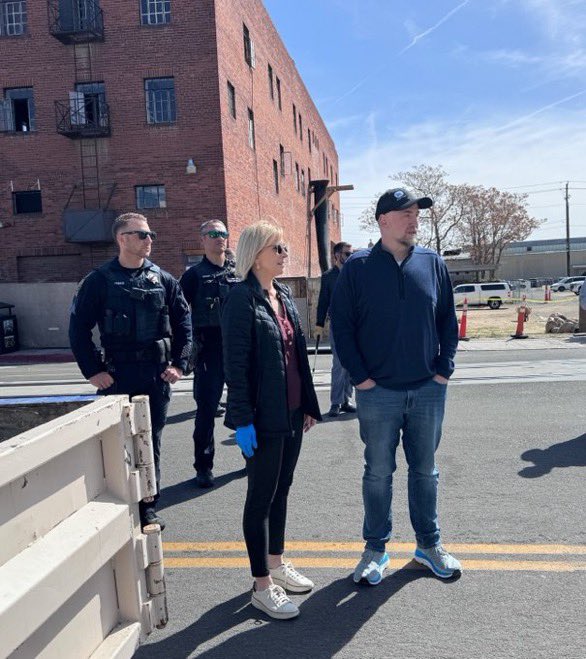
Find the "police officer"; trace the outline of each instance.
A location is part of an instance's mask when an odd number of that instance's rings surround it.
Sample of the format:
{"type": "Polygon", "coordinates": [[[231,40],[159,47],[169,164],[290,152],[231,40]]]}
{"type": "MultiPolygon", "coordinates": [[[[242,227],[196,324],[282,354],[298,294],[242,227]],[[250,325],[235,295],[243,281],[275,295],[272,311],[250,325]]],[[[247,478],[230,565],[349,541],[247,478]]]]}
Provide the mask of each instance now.
{"type": "MultiPolygon", "coordinates": [[[[320,292],[318,302],[316,324],[314,332],[316,337],[322,334],[327,319],[334,290],[340,272],[346,261],[352,254],[352,246],[345,242],[338,242],[334,247],[334,267],[322,274],[320,292]]],[[[350,402],[353,388],[348,371],[343,368],[339,360],[334,341],[333,334],[330,330],[330,344],[332,352],[331,387],[330,393],[331,405],[328,417],[338,417],[341,412],[356,413],[356,407],[350,402]]]]}
{"type": "Polygon", "coordinates": [[[218,220],[209,220],[201,225],[200,232],[205,255],[201,261],[187,270],[180,280],[186,300],[191,305],[194,341],[196,353],[194,375],[194,396],[196,403],[195,425],[193,434],[194,446],[194,467],[196,471],[195,485],[204,488],[213,487],[214,481],[212,469],[214,456],[214,423],[224,384],[223,353],[220,323],[220,313],[222,304],[228,293],[231,284],[235,282],[234,273],[234,263],[226,258],[226,242],[229,234],[224,223],[218,220]]]}
{"type": "Polygon", "coordinates": [[[192,340],[189,309],[178,283],[172,276],[148,260],[156,234],[150,230],[146,217],[136,213],[125,213],[113,222],[112,232],[119,249],[119,256],[89,273],[81,283],[72,304],[69,331],[70,344],[82,374],[103,394],[149,395],[157,489],[157,493],[153,502],[139,504],[142,525],[157,523],[164,529],[164,521],[156,514],[156,502],[159,498],[161,437],[166,419],[172,384],[182,377],[187,368],[192,340]],[[92,340],[92,329],[98,324],[101,344],[105,352],[103,359],[92,340]]]}

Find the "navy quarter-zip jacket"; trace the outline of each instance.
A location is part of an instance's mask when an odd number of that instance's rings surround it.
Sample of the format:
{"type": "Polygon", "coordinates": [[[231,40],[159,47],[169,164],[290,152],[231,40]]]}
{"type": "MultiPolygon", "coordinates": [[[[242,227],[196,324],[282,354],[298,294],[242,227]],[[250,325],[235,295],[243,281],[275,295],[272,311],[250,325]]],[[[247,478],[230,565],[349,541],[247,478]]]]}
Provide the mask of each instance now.
{"type": "Polygon", "coordinates": [[[384,250],[380,240],[372,249],[360,251],[349,258],[342,269],[335,288],[330,311],[337,352],[343,367],[349,371],[352,381],[356,385],[370,378],[383,387],[397,389],[423,382],[437,374],[449,379],[453,372],[458,339],[458,329],[451,283],[446,265],[436,252],[416,245],[400,266],[391,253],[384,250]]]}

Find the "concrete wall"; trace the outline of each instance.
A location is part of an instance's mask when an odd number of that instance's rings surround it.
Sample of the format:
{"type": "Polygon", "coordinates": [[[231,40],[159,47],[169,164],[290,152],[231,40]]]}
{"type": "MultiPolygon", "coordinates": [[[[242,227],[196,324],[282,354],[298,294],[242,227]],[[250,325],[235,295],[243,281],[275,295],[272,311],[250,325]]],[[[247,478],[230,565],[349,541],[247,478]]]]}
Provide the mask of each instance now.
{"type": "Polygon", "coordinates": [[[69,314],[70,306],[78,284],[73,282],[70,283],[14,283],[0,284],[0,301],[15,305],[13,312],[17,315],[18,322],[20,345],[21,349],[34,348],[60,348],[69,346],[68,334],[69,314]]]}

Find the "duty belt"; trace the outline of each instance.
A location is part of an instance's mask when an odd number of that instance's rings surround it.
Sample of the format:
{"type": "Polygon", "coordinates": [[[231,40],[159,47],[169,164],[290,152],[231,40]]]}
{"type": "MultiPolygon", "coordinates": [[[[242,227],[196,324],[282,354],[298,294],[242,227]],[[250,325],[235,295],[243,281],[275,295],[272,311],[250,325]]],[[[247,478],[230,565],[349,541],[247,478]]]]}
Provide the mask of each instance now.
{"type": "Polygon", "coordinates": [[[117,350],[113,351],[107,351],[107,358],[111,359],[114,362],[150,362],[159,363],[160,359],[158,347],[155,346],[135,351],[121,351],[117,350]]]}

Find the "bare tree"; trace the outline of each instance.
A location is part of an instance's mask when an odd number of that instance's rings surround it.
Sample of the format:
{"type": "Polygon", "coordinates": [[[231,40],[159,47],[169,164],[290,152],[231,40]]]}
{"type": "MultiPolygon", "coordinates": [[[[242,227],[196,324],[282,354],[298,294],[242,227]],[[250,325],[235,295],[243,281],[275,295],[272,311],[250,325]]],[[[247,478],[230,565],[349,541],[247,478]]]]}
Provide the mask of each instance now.
{"type": "MultiPolygon", "coordinates": [[[[420,227],[418,239],[419,244],[434,249],[439,253],[453,242],[462,221],[462,205],[459,201],[458,187],[447,182],[447,174],[442,166],[418,165],[407,171],[398,172],[390,177],[401,182],[404,186],[412,190],[419,196],[430,196],[434,202],[432,207],[423,211],[420,216],[420,227]]],[[[376,204],[379,194],[362,213],[359,219],[363,228],[370,230],[376,226],[375,212],[376,204]]]]}
{"type": "Polygon", "coordinates": [[[527,211],[527,195],[507,192],[481,186],[459,185],[457,202],[461,207],[463,219],[459,227],[460,241],[469,247],[472,260],[475,264],[491,266],[491,270],[496,268],[500,262],[503,251],[511,242],[524,240],[545,221],[530,216],[527,211]]]}

